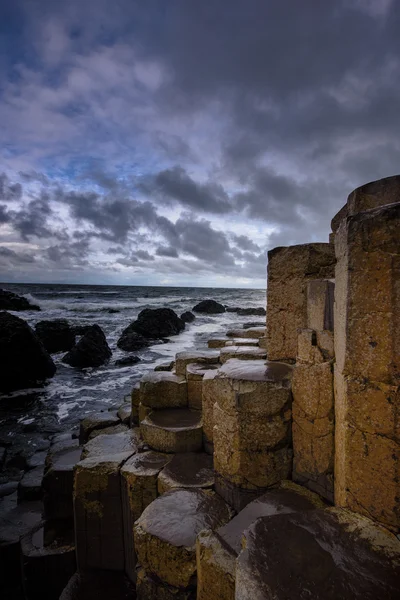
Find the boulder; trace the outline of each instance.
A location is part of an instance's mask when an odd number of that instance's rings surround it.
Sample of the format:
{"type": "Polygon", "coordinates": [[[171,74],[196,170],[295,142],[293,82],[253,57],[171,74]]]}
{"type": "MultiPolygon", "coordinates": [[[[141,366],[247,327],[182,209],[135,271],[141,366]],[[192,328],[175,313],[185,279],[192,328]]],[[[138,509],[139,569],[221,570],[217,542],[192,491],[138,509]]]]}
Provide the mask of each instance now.
{"type": "Polygon", "coordinates": [[[7,290],[0,289],[0,310],[21,311],[30,310],[39,311],[41,310],[39,306],[31,304],[27,299],[7,290]]]}
{"type": "Polygon", "coordinates": [[[36,324],[35,329],[36,334],[41,340],[46,349],[49,353],[53,353],[61,351],[68,351],[75,345],[75,335],[68,322],[64,319],[57,319],[52,321],[41,321],[36,324]]]}
{"type": "Polygon", "coordinates": [[[6,312],[0,312],[0,362],[2,374],[0,384],[0,391],[6,392],[29,387],[54,375],[56,367],[50,356],[37,336],[27,323],[23,320],[6,312]]]}
{"type": "Polygon", "coordinates": [[[131,325],[126,328],[118,340],[117,345],[119,349],[129,352],[136,351],[149,346],[151,342],[144,337],[131,329],[131,325]]]}
{"type": "Polygon", "coordinates": [[[259,307],[253,308],[255,307],[252,307],[248,308],[240,308],[237,312],[238,315],[242,316],[253,315],[258,316],[262,316],[266,315],[266,311],[264,307],[259,307]]]}
{"type": "Polygon", "coordinates": [[[131,356],[127,356],[123,358],[116,360],[115,365],[118,366],[131,366],[136,364],[140,362],[140,358],[138,356],[132,355],[131,356]]]}
{"type": "Polygon", "coordinates": [[[80,368],[95,367],[99,367],[111,358],[112,353],[107,343],[105,335],[98,325],[93,325],[89,331],[87,331],[74,347],[63,357],[62,361],[74,367],[80,368]]]}
{"type": "Polygon", "coordinates": [[[130,324],[123,332],[117,345],[123,349],[119,342],[126,334],[136,333],[142,336],[146,339],[154,339],[165,338],[171,335],[177,335],[185,328],[185,324],[172,309],[166,308],[158,309],[145,309],[140,312],[136,321],[130,324]]]}
{"type": "Polygon", "coordinates": [[[196,317],[195,316],[191,311],[187,311],[183,313],[180,318],[185,323],[189,323],[194,321],[196,317]]]}
{"type": "Polygon", "coordinates": [[[193,306],[193,311],[201,313],[213,314],[224,313],[226,309],[223,305],[219,303],[214,300],[208,299],[209,300],[204,300],[199,303],[194,307],[193,306]]]}

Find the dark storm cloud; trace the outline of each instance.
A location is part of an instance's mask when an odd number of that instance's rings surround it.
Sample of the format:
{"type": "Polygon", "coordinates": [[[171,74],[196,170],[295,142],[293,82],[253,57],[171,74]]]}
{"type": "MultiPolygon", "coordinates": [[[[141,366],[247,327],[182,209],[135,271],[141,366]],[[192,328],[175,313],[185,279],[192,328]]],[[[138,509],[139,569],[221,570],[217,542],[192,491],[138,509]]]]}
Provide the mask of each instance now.
{"type": "Polygon", "coordinates": [[[48,195],[43,192],[40,196],[32,200],[25,206],[18,211],[10,212],[12,219],[14,229],[20,233],[23,240],[28,241],[31,236],[42,237],[49,237],[53,234],[46,224],[48,219],[52,213],[48,195]]]}
{"type": "Polygon", "coordinates": [[[35,262],[35,257],[31,255],[24,253],[18,253],[13,250],[3,246],[0,246],[0,262],[3,264],[9,261],[13,264],[18,263],[22,264],[31,263],[35,262]]]}
{"type": "Polygon", "coordinates": [[[244,235],[239,235],[241,236],[233,235],[233,240],[237,247],[241,249],[242,250],[256,252],[260,252],[260,247],[251,240],[251,239],[244,235]]]}
{"type": "Polygon", "coordinates": [[[176,248],[169,246],[159,246],[156,250],[155,254],[158,256],[168,257],[173,258],[178,258],[178,252],[176,248]]]}
{"type": "Polygon", "coordinates": [[[230,212],[232,209],[228,196],[222,185],[215,182],[210,181],[206,183],[198,183],[188,175],[184,168],[175,165],[173,168],[164,170],[158,173],[154,177],[144,188],[148,193],[153,192],[166,199],[174,200],[178,202],[183,206],[203,212],[221,214],[230,212]]]}
{"type": "Polygon", "coordinates": [[[6,202],[10,202],[21,199],[22,193],[22,187],[20,183],[11,183],[8,176],[4,173],[0,173],[0,201],[6,202]]]}
{"type": "Polygon", "coordinates": [[[0,224],[4,224],[9,222],[11,218],[8,212],[7,206],[5,205],[0,205],[0,224]]]}

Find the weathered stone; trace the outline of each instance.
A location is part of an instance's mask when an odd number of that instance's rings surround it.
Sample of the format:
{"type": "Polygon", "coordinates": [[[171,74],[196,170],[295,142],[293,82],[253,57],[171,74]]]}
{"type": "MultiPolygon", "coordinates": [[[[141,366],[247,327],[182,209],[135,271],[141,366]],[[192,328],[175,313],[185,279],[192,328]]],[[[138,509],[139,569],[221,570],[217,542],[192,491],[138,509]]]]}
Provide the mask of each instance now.
{"type": "Polygon", "coordinates": [[[153,412],[153,409],[149,407],[145,406],[141,403],[139,403],[139,408],[138,412],[139,416],[139,426],[142,422],[147,416],[153,412]]]}
{"type": "Polygon", "coordinates": [[[82,337],[76,344],[62,359],[62,361],[74,367],[81,369],[91,367],[99,367],[109,360],[112,354],[112,352],[107,343],[105,335],[101,328],[97,325],[93,325],[82,337]]]}
{"type": "Polygon", "coordinates": [[[140,392],[140,382],[139,382],[132,388],[131,397],[131,425],[140,423],[139,422],[139,414],[140,392]]]}
{"type": "Polygon", "coordinates": [[[73,517],[73,482],[74,478],[73,471],[75,464],[80,461],[81,448],[70,448],[56,453],[51,452],[49,455],[45,472],[42,483],[43,493],[44,515],[46,519],[65,519],[73,517]]]}
{"type": "Polygon", "coordinates": [[[347,200],[347,207],[346,216],[355,215],[359,213],[386,205],[400,202],[400,175],[393,176],[385,178],[365,184],[351,192],[347,200]]]}
{"type": "Polygon", "coordinates": [[[134,529],[134,539],[139,561],[146,571],[168,585],[185,588],[193,584],[196,571],[196,557],[195,546],[197,534],[203,529],[214,529],[226,523],[231,516],[230,510],[223,500],[215,493],[203,490],[192,490],[178,489],[162,495],[149,505],[136,523],[134,529]]]}
{"type": "Polygon", "coordinates": [[[164,469],[160,473],[158,477],[158,493],[162,494],[176,488],[192,488],[203,489],[212,488],[214,484],[214,478],[213,461],[212,457],[207,454],[201,453],[185,453],[183,454],[176,454],[164,469]]]}
{"type": "Polygon", "coordinates": [[[109,412],[102,412],[86,417],[80,422],[79,443],[84,445],[89,439],[90,434],[95,430],[104,429],[108,427],[116,425],[120,423],[120,421],[117,415],[113,413],[109,412]]]}
{"type": "Polygon", "coordinates": [[[247,338],[256,339],[264,337],[266,334],[266,330],[265,326],[258,326],[260,327],[255,327],[243,329],[238,329],[230,330],[226,333],[227,337],[234,338],[247,338]]]}
{"type": "Polygon", "coordinates": [[[213,428],[214,426],[213,409],[216,399],[215,392],[216,388],[213,382],[217,371],[207,371],[204,375],[202,382],[202,409],[203,431],[204,447],[207,452],[212,453],[213,451],[213,428]]]}
{"type": "Polygon", "coordinates": [[[0,289],[0,310],[9,311],[23,311],[27,310],[34,311],[39,311],[41,310],[39,306],[31,304],[25,297],[16,294],[8,290],[0,289]]]}
{"type": "Polygon", "coordinates": [[[220,364],[189,363],[186,368],[187,387],[188,399],[188,407],[197,410],[202,410],[202,381],[205,374],[209,371],[216,371],[220,366],[220,364]]]}
{"type": "Polygon", "coordinates": [[[137,576],[136,588],[137,600],[196,600],[196,590],[191,588],[187,589],[183,589],[168,585],[160,582],[147,573],[144,569],[139,569],[137,576]]]}
{"type": "Polygon", "coordinates": [[[343,221],[336,234],[336,250],[338,258],[336,274],[335,327],[335,353],[336,357],[335,378],[335,445],[342,450],[335,454],[335,500],[337,504],[369,516],[390,527],[400,528],[399,493],[399,423],[398,414],[400,403],[400,240],[400,202],[348,217],[343,221]]]}
{"type": "Polygon", "coordinates": [[[228,346],[220,350],[220,360],[222,364],[231,359],[249,360],[266,359],[266,351],[262,348],[251,346],[245,346],[231,345],[233,346],[228,346]]]}
{"type": "Polygon", "coordinates": [[[333,382],[333,366],[330,361],[315,365],[303,364],[297,364],[293,373],[292,386],[293,402],[292,406],[293,422],[292,430],[293,438],[293,479],[318,493],[328,500],[333,501],[334,436],[334,405],[333,382]]]}
{"type": "Polygon", "coordinates": [[[171,371],[174,369],[175,365],[175,361],[173,360],[171,361],[164,362],[162,363],[157,365],[154,369],[154,371],[171,371]]]}
{"type": "Polygon", "coordinates": [[[130,426],[131,422],[132,412],[131,404],[129,403],[125,403],[121,405],[121,406],[118,410],[117,415],[123,424],[130,426]]]}
{"type": "Polygon", "coordinates": [[[42,496],[42,481],[44,473],[44,464],[31,470],[25,473],[18,486],[18,502],[25,501],[41,500],[42,496]]]}
{"type": "Polygon", "coordinates": [[[257,347],[265,338],[266,337],[261,337],[259,338],[230,338],[226,341],[224,345],[227,346],[250,346],[257,347]]]}
{"type": "Polygon", "coordinates": [[[176,335],[185,329],[185,324],[171,308],[164,308],[152,309],[146,308],[139,313],[137,320],[131,323],[123,332],[117,344],[121,349],[125,349],[124,339],[129,337],[132,334],[137,334],[145,338],[150,339],[166,338],[172,335],[176,335]]]}
{"type": "Polygon", "coordinates": [[[242,600],[281,599],[294,599],[310,597],[316,600],[357,599],[372,600],[379,598],[396,599],[400,593],[400,543],[398,539],[366,518],[340,509],[328,509],[279,515],[272,517],[261,517],[245,531],[244,548],[237,559],[236,578],[236,597],[242,600]]]}
{"type": "Polygon", "coordinates": [[[188,311],[187,311],[183,313],[182,313],[180,317],[183,322],[185,323],[189,323],[194,321],[196,317],[195,316],[192,312],[188,311]]]}
{"type": "Polygon", "coordinates": [[[96,429],[91,432],[89,436],[89,441],[95,438],[100,435],[107,435],[112,436],[120,433],[124,433],[129,431],[129,427],[119,422],[118,424],[100,429],[96,429]]]}
{"type": "Polygon", "coordinates": [[[140,401],[142,405],[152,408],[174,408],[187,406],[187,384],[185,378],[174,373],[170,372],[156,372],[152,371],[144,375],[140,382],[140,401]]]}
{"type": "Polygon", "coordinates": [[[211,299],[207,299],[202,301],[195,306],[191,309],[195,312],[203,313],[212,314],[224,313],[226,309],[223,305],[211,299]]]}
{"type": "Polygon", "coordinates": [[[220,348],[225,347],[226,343],[229,340],[226,338],[213,338],[209,340],[208,340],[207,344],[209,349],[216,349],[220,348]]]}
{"type": "Polygon", "coordinates": [[[33,600],[58,598],[67,583],[76,570],[73,522],[50,522],[38,524],[30,533],[21,538],[21,553],[23,580],[23,585],[26,597],[33,600]]]}
{"type": "Polygon", "coordinates": [[[200,412],[187,409],[181,409],[164,409],[151,412],[140,424],[141,433],[144,441],[154,450],[162,452],[170,452],[174,453],[183,452],[195,452],[201,450],[202,446],[202,420],[200,412]]]}
{"type": "Polygon", "coordinates": [[[41,466],[45,464],[46,457],[47,455],[47,451],[40,451],[36,452],[31,456],[27,459],[27,466],[28,470],[30,470],[41,466]]]}
{"type": "Polygon", "coordinates": [[[77,561],[79,570],[97,569],[114,570],[124,570],[125,564],[123,523],[121,499],[120,467],[130,456],[129,451],[117,455],[94,458],[87,458],[76,465],[74,483],[74,511],[77,561]]]}
{"type": "Polygon", "coordinates": [[[295,361],[297,351],[297,330],[307,328],[307,299],[306,286],[308,281],[314,279],[329,279],[334,277],[335,258],[333,245],[321,243],[276,248],[268,253],[267,325],[267,351],[269,360],[295,361]]]}
{"type": "Polygon", "coordinates": [[[333,331],[333,315],[334,293],[334,282],[327,280],[312,280],[307,283],[307,327],[319,331],[326,330],[333,331]]]}
{"type": "Polygon", "coordinates": [[[197,600],[235,600],[235,576],[236,566],[235,556],[224,547],[217,536],[211,530],[203,530],[198,534],[196,544],[197,580],[197,600]]]}
{"type": "Polygon", "coordinates": [[[115,361],[115,365],[118,366],[124,367],[125,366],[132,366],[136,364],[141,360],[139,357],[134,355],[129,355],[131,356],[126,356],[122,358],[115,361]]]}
{"type": "Polygon", "coordinates": [[[138,428],[129,429],[125,428],[123,432],[112,434],[103,434],[103,430],[100,430],[98,435],[87,442],[82,449],[82,460],[88,458],[95,458],[101,456],[109,456],[127,452],[132,454],[138,452],[141,444],[140,439],[140,432],[138,428]]]}
{"type": "Polygon", "coordinates": [[[135,455],[128,459],[121,469],[121,486],[122,502],[125,555],[125,571],[131,581],[136,581],[136,554],[133,542],[133,526],[135,521],[139,518],[143,511],[157,496],[157,477],[160,471],[168,462],[172,456],[163,454],[150,451],[135,455]]]}
{"type": "Polygon", "coordinates": [[[215,351],[197,351],[195,352],[180,352],[176,354],[175,361],[176,366],[175,367],[177,376],[186,377],[186,366],[192,363],[215,364],[219,362],[219,352],[215,351]]]}
{"type": "Polygon", "coordinates": [[[346,203],[331,220],[331,227],[333,234],[336,234],[338,228],[343,219],[347,217],[348,213],[348,208],[346,203]]]}
{"type": "Polygon", "coordinates": [[[51,353],[70,350],[75,345],[75,335],[67,320],[63,319],[56,319],[51,321],[47,320],[38,322],[35,326],[35,331],[37,335],[41,340],[47,351],[51,353]]]}
{"type": "Polygon", "coordinates": [[[317,331],[310,329],[303,329],[298,331],[298,346],[296,359],[297,363],[304,363],[313,365],[328,361],[334,358],[334,339],[333,332],[327,331],[317,331]]]}

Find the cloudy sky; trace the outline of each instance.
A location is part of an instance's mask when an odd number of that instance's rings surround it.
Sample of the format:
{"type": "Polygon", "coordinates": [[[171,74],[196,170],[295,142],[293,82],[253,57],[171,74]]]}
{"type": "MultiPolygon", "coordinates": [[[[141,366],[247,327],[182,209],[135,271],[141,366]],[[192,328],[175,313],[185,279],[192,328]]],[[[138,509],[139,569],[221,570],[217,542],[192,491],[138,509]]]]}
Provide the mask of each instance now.
{"type": "Polygon", "coordinates": [[[344,203],[349,192],[362,183],[400,172],[400,1],[394,0],[169,0],[1,0],[0,9],[0,281],[255,287],[265,287],[267,251],[275,246],[327,240],[331,218],[344,203]]]}

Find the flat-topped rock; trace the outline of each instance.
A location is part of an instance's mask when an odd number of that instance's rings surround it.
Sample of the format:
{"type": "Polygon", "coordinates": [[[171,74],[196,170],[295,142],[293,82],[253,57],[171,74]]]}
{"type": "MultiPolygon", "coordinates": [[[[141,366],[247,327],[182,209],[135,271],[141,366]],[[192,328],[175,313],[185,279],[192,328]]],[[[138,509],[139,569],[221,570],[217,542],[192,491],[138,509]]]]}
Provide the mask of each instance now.
{"type": "Polygon", "coordinates": [[[220,360],[223,365],[228,359],[250,360],[265,359],[267,355],[265,349],[257,347],[251,346],[245,346],[231,345],[233,346],[228,346],[220,350],[220,360]]]}
{"type": "Polygon", "coordinates": [[[95,429],[89,434],[88,441],[94,439],[100,435],[115,435],[120,433],[124,433],[129,431],[129,427],[120,422],[115,425],[99,429],[95,429]]]}
{"type": "Polygon", "coordinates": [[[161,582],[149,574],[143,569],[139,569],[137,575],[136,588],[137,598],[145,600],[148,599],[171,600],[196,600],[196,588],[183,589],[168,585],[161,582]]]}
{"type": "Polygon", "coordinates": [[[173,360],[171,361],[167,361],[157,365],[154,369],[154,371],[173,371],[173,370],[175,366],[175,361],[173,360]]]}
{"type": "Polygon", "coordinates": [[[80,422],[79,443],[84,444],[87,442],[92,431],[99,429],[103,429],[110,426],[117,425],[120,421],[117,415],[114,413],[108,412],[102,412],[86,417],[80,422]]]}
{"type": "Polygon", "coordinates": [[[154,450],[162,452],[195,452],[201,450],[202,444],[202,420],[200,412],[187,409],[174,408],[154,411],[147,415],[140,425],[141,434],[144,441],[154,450]]]}
{"type": "Polygon", "coordinates": [[[121,405],[117,412],[118,417],[122,423],[128,426],[130,426],[131,422],[132,410],[131,404],[132,403],[128,402],[121,405]]]}
{"type": "Polygon", "coordinates": [[[139,415],[140,393],[140,384],[138,381],[132,389],[131,394],[131,424],[138,424],[139,422],[139,415]]]}
{"type": "Polygon", "coordinates": [[[138,452],[140,445],[140,433],[139,428],[127,429],[126,427],[123,432],[112,434],[104,434],[100,431],[99,435],[96,436],[86,443],[82,449],[82,460],[88,458],[94,458],[102,456],[111,456],[113,455],[127,452],[131,454],[138,452]]]}
{"type": "Polygon", "coordinates": [[[134,532],[134,539],[139,561],[146,571],[169,585],[184,588],[193,583],[196,570],[196,559],[195,546],[197,534],[203,529],[214,529],[221,526],[229,520],[231,513],[224,501],[216,494],[211,491],[178,489],[162,495],[149,505],[135,525],[134,532]]]}
{"type": "Polygon", "coordinates": [[[74,466],[81,460],[81,448],[77,447],[72,447],[49,454],[46,468],[42,483],[43,491],[44,514],[47,519],[64,519],[73,517],[73,483],[74,477],[73,472],[74,466]]]}
{"type": "Polygon", "coordinates": [[[224,337],[226,338],[213,338],[208,340],[207,344],[209,349],[216,349],[220,348],[225,347],[227,341],[229,341],[228,338],[224,337]]]}
{"type": "Polygon", "coordinates": [[[231,330],[226,333],[227,336],[233,338],[248,338],[257,339],[265,336],[266,329],[264,325],[260,327],[253,327],[245,329],[237,329],[231,330]]]}
{"type": "Polygon", "coordinates": [[[210,488],[214,485],[214,479],[213,460],[210,455],[202,453],[185,453],[181,454],[176,454],[164,469],[160,473],[158,477],[158,493],[162,494],[177,488],[201,488],[205,489],[210,488]]]}
{"type": "Polygon", "coordinates": [[[244,338],[230,338],[226,340],[224,346],[255,346],[255,347],[259,346],[259,341],[264,338],[253,338],[248,337],[244,338]]]}
{"type": "Polygon", "coordinates": [[[248,528],[245,534],[244,548],[238,558],[236,574],[236,597],[242,600],[296,600],[310,598],[317,600],[357,599],[370,600],[382,599],[393,600],[400,596],[400,541],[386,530],[377,526],[370,520],[342,509],[331,508],[324,510],[309,511],[261,518],[248,528]]]}
{"type": "Polygon", "coordinates": [[[131,455],[130,451],[115,455],[85,459],[77,464],[74,473],[74,513],[77,561],[79,570],[95,569],[118,570],[124,570],[125,564],[125,558],[121,493],[120,467],[131,455]]]}
{"type": "Polygon", "coordinates": [[[164,371],[159,372],[152,371],[143,376],[140,382],[140,401],[142,405],[157,409],[162,408],[184,407],[187,406],[187,386],[185,378],[172,372],[164,371]]]}
{"type": "Polygon", "coordinates": [[[42,481],[44,473],[44,464],[25,473],[18,486],[18,502],[24,501],[41,500],[42,496],[42,481]]]}
{"type": "Polygon", "coordinates": [[[218,363],[214,364],[194,363],[189,363],[186,368],[186,372],[188,396],[188,407],[198,410],[202,410],[202,381],[206,372],[217,370],[221,365],[218,363]]]}
{"type": "Polygon", "coordinates": [[[236,560],[234,555],[227,550],[213,532],[209,530],[203,530],[197,535],[196,546],[197,578],[197,600],[235,600],[235,582],[236,560]]]}
{"type": "Polygon", "coordinates": [[[200,351],[180,352],[176,354],[175,363],[176,375],[186,377],[186,367],[191,363],[195,363],[214,364],[219,362],[219,352],[210,350],[208,351],[200,351]]]}
{"type": "Polygon", "coordinates": [[[230,552],[236,555],[240,553],[242,546],[241,542],[244,531],[254,522],[260,517],[272,516],[282,514],[312,510],[324,508],[326,506],[319,496],[301,486],[295,484],[290,481],[286,481],[268,491],[261,497],[251,502],[242,510],[228,523],[216,531],[216,535],[230,552]]]}

